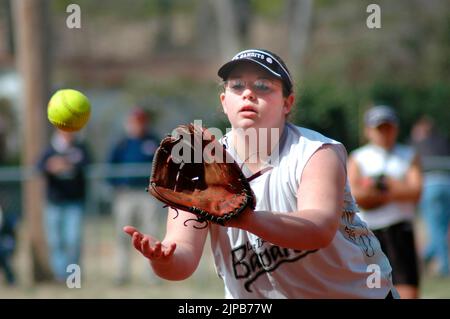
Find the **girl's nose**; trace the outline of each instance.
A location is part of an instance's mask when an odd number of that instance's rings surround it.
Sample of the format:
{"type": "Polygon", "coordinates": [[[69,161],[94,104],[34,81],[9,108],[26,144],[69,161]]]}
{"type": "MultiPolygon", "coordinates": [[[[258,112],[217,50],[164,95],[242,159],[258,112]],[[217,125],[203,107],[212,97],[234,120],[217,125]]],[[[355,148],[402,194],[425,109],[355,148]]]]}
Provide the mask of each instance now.
{"type": "Polygon", "coordinates": [[[244,90],[242,94],[243,98],[249,99],[252,100],[256,98],[255,92],[248,86],[244,89],[244,90]]]}

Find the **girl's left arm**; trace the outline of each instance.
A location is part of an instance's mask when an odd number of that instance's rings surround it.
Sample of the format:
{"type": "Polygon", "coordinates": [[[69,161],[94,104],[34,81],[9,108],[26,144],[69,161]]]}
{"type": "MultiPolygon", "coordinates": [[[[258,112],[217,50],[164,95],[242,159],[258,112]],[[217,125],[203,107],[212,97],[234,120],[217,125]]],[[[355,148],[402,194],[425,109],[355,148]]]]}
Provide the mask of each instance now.
{"type": "Polygon", "coordinates": [[[306,165],[302,174],[297,192],[297,211],[285,213],[263,211],[246,212],[234,220],[230,220],[228,226],[240,228],[248,231],[273,244],[286,248],[301,250],[311,250],[326,247],[331,243],[337,231],[342,211],[346,178],[346,151],[342,145],[326,144],[315,152],[306,165]]]}

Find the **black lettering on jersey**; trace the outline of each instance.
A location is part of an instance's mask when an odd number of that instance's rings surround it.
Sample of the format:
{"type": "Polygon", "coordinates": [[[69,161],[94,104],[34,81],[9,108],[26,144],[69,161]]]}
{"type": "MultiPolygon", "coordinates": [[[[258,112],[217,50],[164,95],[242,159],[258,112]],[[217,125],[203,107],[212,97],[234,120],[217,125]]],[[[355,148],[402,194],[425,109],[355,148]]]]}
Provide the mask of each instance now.
{"type": "Polygon", "coordinates": [[[247,248],[252,246],[251,244],[247,243],[234,248],[231,252],[232,263],[234,274],[236,279],[245,279],[244,286],[248,292],[252,292],[250,286],[260,276],[266,273],[272,272],[282,264],[288,262],[294,262],[303,258],[309,254],[317,251],[318,250],[305,251],[289,249],[269,244],[256,250],[247,248]]]}

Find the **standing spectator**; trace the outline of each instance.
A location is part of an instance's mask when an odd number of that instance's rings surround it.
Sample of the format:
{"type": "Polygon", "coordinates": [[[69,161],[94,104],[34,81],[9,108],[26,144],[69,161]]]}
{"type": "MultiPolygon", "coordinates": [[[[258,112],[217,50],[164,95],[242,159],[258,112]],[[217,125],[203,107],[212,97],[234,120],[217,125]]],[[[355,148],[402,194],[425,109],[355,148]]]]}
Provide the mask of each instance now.
{"type": "Polygon", "coordinates": [[[428,242],[422,257],[427,265],[435,258],[438,262],[438,274],[441,276],[449,276],[448,233],[450,219],[450,173],[442,168],[431,166],[429,162],[430,157],[446,157],[450,156],[450,146],[449,142],[436,128],[432,119],[424,116],[419,119],[414,126],[411,132],[411,142],[420,155],[423,162],[424,179],[422,199],[421,200],[421,213],[425,224],[428,237],[428,242]]]}
{"type": "Polygon", "coordinates": [[[43,153],[38,162],[38,168],[45,176],[47,187],[47,205],[45,213],[45,227],[50,253],[51,266],[57,281],[64,282],[67,276],[67,265],[76,264],[80,265],[82,241],[82,228],[86,194],[86,168],[90,161],[90,155],[86,145],[82,142],[77,140],[75,133],[56,130],[47,149],[43,153]]]}
{"type": "Polygon", "coordinates": [[[415,153],[413,148],[396,143],[399,129],[397,114],[388,106],[375,106],[367,111],[365,115],[365,134],[370,143],[351,153],[348,165],[348,173],[353,195],[361,209],[361,216],[379,239],[383,250],[388,257],[393,269],[393,282],[402,298],[418,298],[419,275],[413,228],[413,222],[415,215],[415,207],[420,198],[422,183],[422,177],[418,157],[415,153]]]}
{"type": "MultiPolygon", "coordinates": [[[[125,135],[113,146],[108,159],[109,164],[125,164],[129,165],[138,164],[145,164],[148,168],[146,176],[131,176],[111,178],[110,183],[114,186],[115,190],[113,205],[118,242],[117,249],[118,275],[115,282],[119,285],[124,285],[130,281],[130,249],[128,236],[122,232],[122,228],[126,225],[140,223],[138,224],[149,232],[157,231],[158,221],[158,208],[162,205],[146,192],[145,189],[148,185],[151,166],[154,154],[159,144],[159,139],[154,134],[150,133],[149,127],[150,119],[149,115],[141,107],[134,107],[128,115],[125,124],[125,135]]],[[[153,279],[152,274],[148,272],[149,280],[153,279]]]]}
{"type": "Polygon", "coordinates": [[[15,250],[16,244],[16,234],[15,229],[16,223],[16,219],[11,215],[4,214],[2,209],[0,205],[0,271],[4,271],[3,272],[5,276],[5,280],[8,285],[14,285],[16,281],[16,277],[14,273],[13,269],[11,265],[11,258],[15,250]]]}

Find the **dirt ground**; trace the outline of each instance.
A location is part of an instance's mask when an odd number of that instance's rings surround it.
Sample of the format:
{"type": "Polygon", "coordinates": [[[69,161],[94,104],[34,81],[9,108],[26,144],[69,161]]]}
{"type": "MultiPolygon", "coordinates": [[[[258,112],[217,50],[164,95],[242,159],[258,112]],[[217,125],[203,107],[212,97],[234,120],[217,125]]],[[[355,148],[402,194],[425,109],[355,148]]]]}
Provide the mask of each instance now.
{"type": "MultiPolygon", "coordinates": [[[[114,236],[111,217],[98,217],[87,220],[85,231],[84,260],[81,270],[81,288],[68,288],[65,283],[48,283],[36,285],[32,285],[29,276],[29,258],[26,254],[26,249],[20,244],[14,259],[14,265],[18,278],[18,282],[14,287],[5,286],[2,279],[0,286],[0,299],[13,299],[17,298],[26,299],[110,299],[220,299],[224,296],[222,282],[216,274],[213,265],[212,257],[208,242],[205,247],[205,254],[195,274],[187,280],[179,282],[172,282],[160,280],[152,280],[145,261],[137,252],[132,251],[132,268],[133,278],[129,284],[122,286],[115,285],[115,265],[114,236]]],[[[423,272],[421,291],[422,298],[450,298],[450,278],[441,278],[433,276],[433,264],[432,267],[423,272]]],[[[418,250],[422,248],[425,234],[423,233],[421,224],[417,223],[418,250]]]]}
{"type": "Polygon", "coordinates": [[[150,269],[144,258],[130,246],[132,275],[131,281],[125,285],[120,285],[115,284],[116,272],[115,251],[114,247],[115,236],[111,217],[102,217],[94,218],[90,217],[85,224],[83,262],[81,266],[81,288],[68,288],[66,283],[41,283],[37,285],[33,285],[30,278],[30,260],[26,249],[23,245],[19,245],[13,261],[19,282],[13,287],[5,286],[1,277],[0,290],[0,298],[121,298],[162,298],[166,299],[175,298],[223,298],[223,286],[222,282],[215,272],[209,247],[205,245],[205,254],[195,274],[187,280],[180,282],[173,282],[161,280],[151,275],[150,269]]]}

